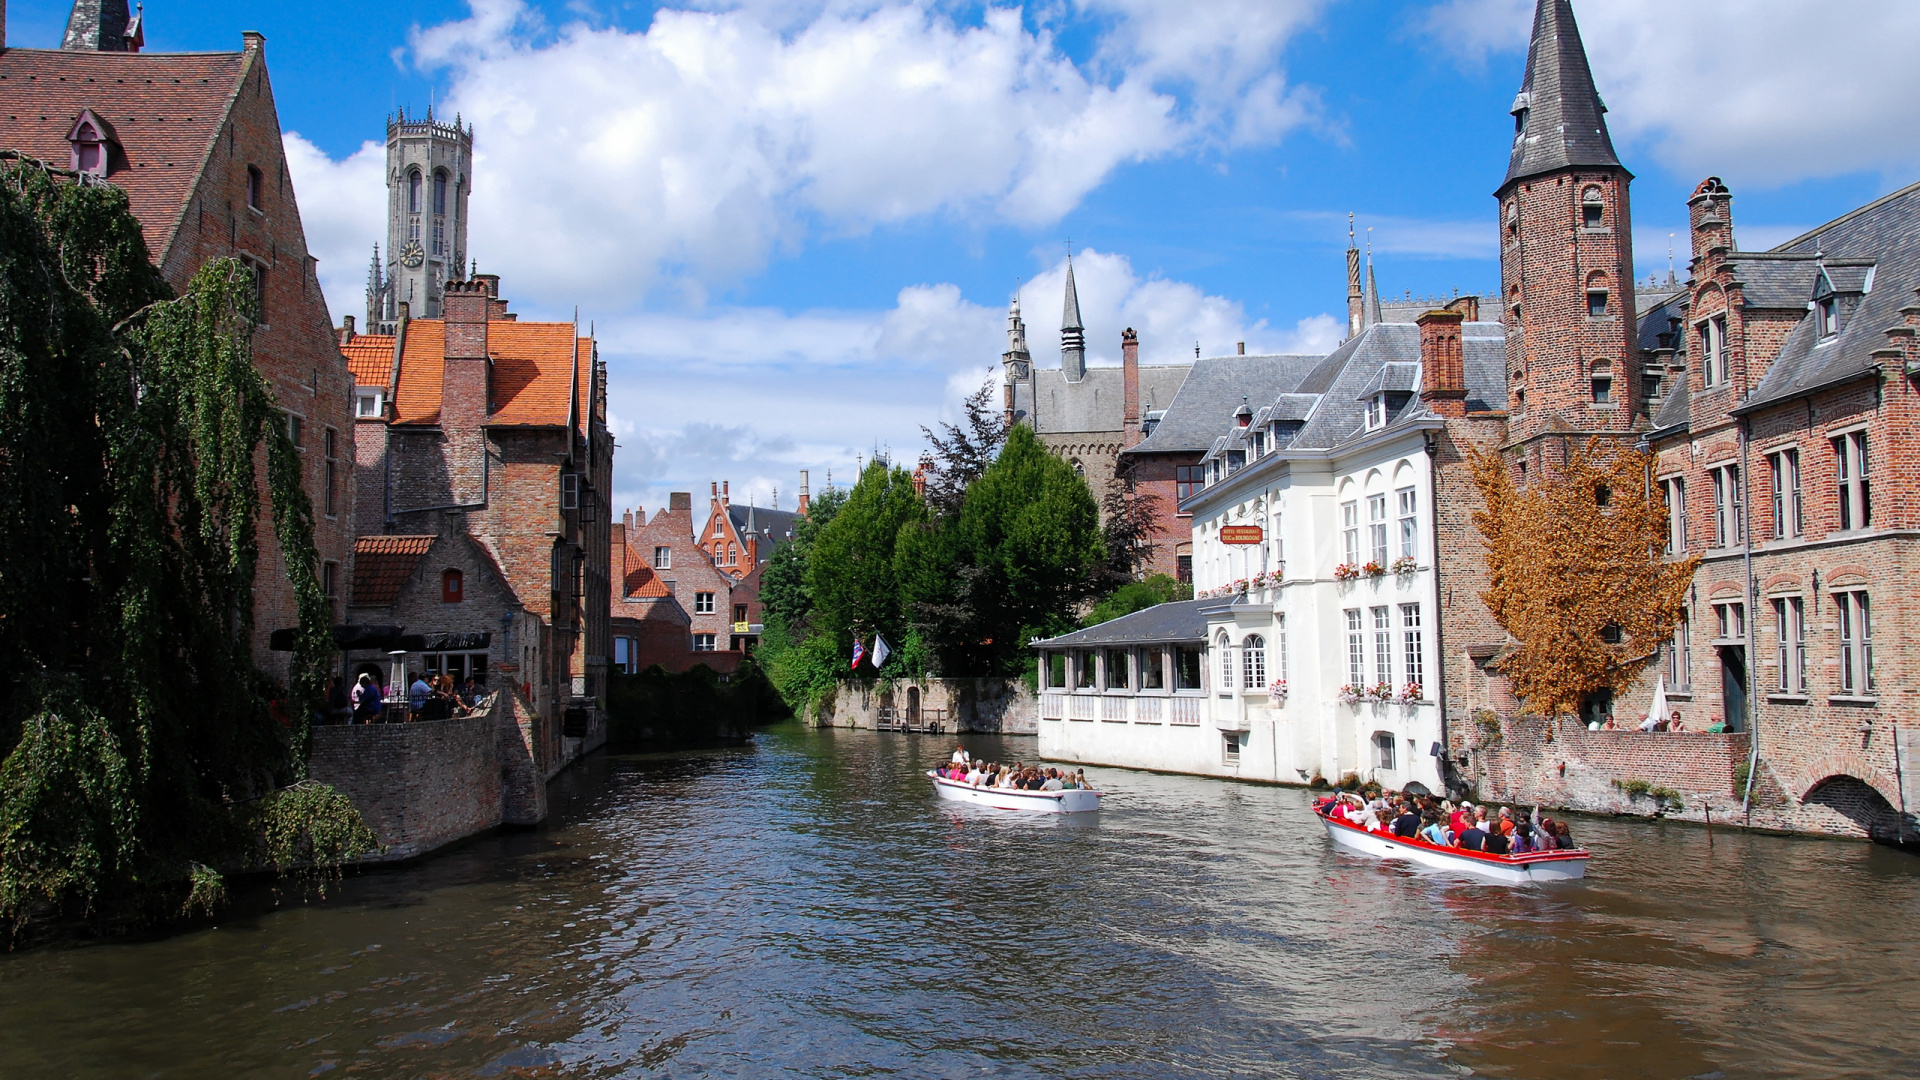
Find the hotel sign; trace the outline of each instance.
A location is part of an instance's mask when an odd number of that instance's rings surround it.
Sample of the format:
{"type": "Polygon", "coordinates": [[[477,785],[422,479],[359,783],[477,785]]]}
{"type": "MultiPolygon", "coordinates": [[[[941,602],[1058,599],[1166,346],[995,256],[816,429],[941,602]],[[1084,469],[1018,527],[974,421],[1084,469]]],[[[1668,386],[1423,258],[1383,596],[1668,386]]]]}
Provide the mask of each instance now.
{"type": "Polygon", "coordinates": [[[1253,525],[1231,525],[1220,527],[1220,539],[1222,543],[1230,545],[1255,545],[1263,542],[1264,534],[1261,526],[1253,525]]]}

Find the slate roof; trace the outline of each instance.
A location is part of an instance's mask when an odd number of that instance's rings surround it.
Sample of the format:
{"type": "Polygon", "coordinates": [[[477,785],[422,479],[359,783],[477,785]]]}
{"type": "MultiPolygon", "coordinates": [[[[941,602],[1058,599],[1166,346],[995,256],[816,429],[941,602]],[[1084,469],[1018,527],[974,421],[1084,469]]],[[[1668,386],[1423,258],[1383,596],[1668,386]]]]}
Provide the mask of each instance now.
{"type": "MultiPolygon", "coordinates": [[[[1323,395],[1319,406],[1290,444],[1292,449],[1329,449],[1364,431],[1365,400],[1379,389],[1373,386],[1377,378],[1390,389],[1418,390],[1418,380],[1412,377],[1420,360],[1420,329],[1411,323],[1382,323],[1370,327],[1329,354],[1300,385],[1297,392],[1323,395]],[[1387,375],[1389,365],[1404,365],[1399,374],[1387,375]]],[[[1499,323],[1463,323],[1462,340],[1468,411],[1485,411],[1505,408],[1504,376],[1505,358],[1504,332],[1499,323]]],[[[1412,417],[1406,413],[1389,422],[1412,417]]]]}
{"type": "Polygon", "coordinates": [[[1569,0],[1538,0],[1525,78],[1513,108],[1516,113],[1526,110],[1527,119],[1525,131],[1516,135],[1503,187],[1524,178],[1576,166],[1620,166],[1604,119],[1605,107],[1596,88],[1569,0]]]}
{"type": "MultiPolygon", "coordinates": [[[[1089,367],[1080,382],[1069,382],[1060,368],[1033,369],[1031,389],[1036,400],[1029,420],[1037,434],[1060,434],[1082,432],[1119,432],[1123,426],[1124,388],[1122,367],[1089,367]]],[[[1143,365],[1139,367],[1141,411],[1165,409],[1180,390],[1192,365],[1143,365]]]]}
{"type": "MultiPolygon", "coordinates": [[[[575,326],[570,323],[495,320],[487,323],[488,349],[494,360],[491,381],[493,411],[487,423],[502,426],[566,426],[570,412],[569,384],[577,377],[575,391],[580,407],[574,415],[584,431],[590,402],[594,343],[590,337],[573,338],[575,326]],[[573,339],[578,352],[578,366],[567,345],[573,339]]],[[[444,321],[436,319],[416,319],[408,322],[398,387],[394,391],[395,424],[438,424],[444,367],[444,321]]],[[[343,349],[358,385],[385,385],[392,371],[393,335],[359,335],[343,349]]]]}
{"type": "Polygon", "coordinates": [[[126,192],[154,263],[162,263],[218,133],[248,67],[246,53],[135,53],[49,50],[11,47],[0,50],[0,149],[15,150],[65,170],[71,163],[71,148],[65,138],[82,109],[90,108],[113,127],[125,156],[113,155],[107,180],[126,192]]]}
{"type": "Polygon", "coordinates": [[[377,535],[360,537],[356,541],[351,607],[388,607],[396,602],[401,592],[437,538],[432,535],[377,535]]]}
{"type": "Polygon", "coordinates": [[[1265,406],[1292,389],[1322,358],[1316,355],[1279,355],[1213,357],[1196,360],[1178,391],[1164,407],[1165,413],[1151,434],[1125,454],[1205,452],[1232,423],[1232,416],[1244,396],[1255,409],[1265,406]]]}
{"type": "Polygon", "coordinates": [[[798,517],[796,512],[729,504],[728,515],[734,527],[744,538],[750,513],[763,541],[757,548],[757,563],[764,564],[770,556],[773,548],[783,541],[792,539],[795,523],[798,517]]]}
{"type": "MultiPolygon", "coordinates": [[[[1902,189],[1774,249],[1775,254],[1823,255],[1837,288],[1843,279],[1866,284],[1864,269],[1864,262],[1872,262],[1872,288],[1854,304],[1845,305],[1838,335],[1822,340],[1815,320],[1805,318],[1793,330],[1756,389],[1734,413],[1741,414],[1799,396],[1814,389],[1863,376],[1879,369],[1871,353],[1887,347],[1886,328],[1906,321],[1902,309],[1915,303],[1914,287],[1920,284],[1920,183],[1902,189]]],[[[1812,300],[1811,280],[1801,302],[1812,300]]]]}
{"type": "Polygon", "coordinates": [[[1117,645],[1194,642],[1205,642],[1208,623],[1200,608],[1207,601],[1189,600],[1161,604],[1087,628],[1040,642],[1042,647],[1097,647],[1117,645]]]}
{"type": "Polygon", "coordinates": [[[1816,281],[1820,272],[1820,263],[1810,254],[1751,253],[1734,252],[1728,258],[1734,278],[1742,284],[1745,303],[1750,307],[1794,309],[1804,309],[1813,296],[1816,281]]]}

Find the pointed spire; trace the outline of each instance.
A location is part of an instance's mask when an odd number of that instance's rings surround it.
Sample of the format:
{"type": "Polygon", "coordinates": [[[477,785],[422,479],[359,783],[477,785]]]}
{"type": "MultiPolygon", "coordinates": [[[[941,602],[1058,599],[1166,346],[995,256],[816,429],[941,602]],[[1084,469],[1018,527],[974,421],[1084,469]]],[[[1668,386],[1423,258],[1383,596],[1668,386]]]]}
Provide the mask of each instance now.
{"type": "Polygon", "coordinates": [[[1598,94],[1569,0],[1538,0],[1526,76],[1510,111],[1515,115],[1516,131],[1506,183],[1575,166],[1620,166],[1604,118],[1606,107],[1598,94]]]}
{"type": "Polygon", "coordinates": [[[1009,347],[1003,355],[1003,362],[1009,364],[1030,362],[1031,358],[1025,335],[1025,329],[1021,311],[1017,286],[1009,306],[1008,325],[1009,347]]]}
{"type": "Polygon", "coordinates": [[[1383,322],[1380,302],[1371,259],[1371,229],[1370,227],[1366,255],[1366,271],[1361,330],[1383,322]]]}
{"type": "MultiPolygon", "coordinates": [[[[116,52],[137,51],[138,43],[129,41],[129,12],[126,0],[75,0],[66,27],[61,48],[70,51],[89,51],[116,52]]],[[[137,38],[140,29],[136,23],[132,28],[137,38]]]]}
{"type": "Polygon", "coordinates": [[[1346,252],[1347,274],[1347,304],[1349,319],[1348,338],[1357,336],[1364,327],[1364,318],[1360,255],[1355,237],[1354,224],[1354,215],[1349,213],[1349,247],[1346,252]]]}
{"type": "Polygon", "coordinates": [[[1062,366],[1066,379],[1070,382],[1077,382],[1084,378],[1086,368],[1085,361],[1085,339],[1071,257],[1069,252],[1065,285],[1061,336],[1062,366]]]}

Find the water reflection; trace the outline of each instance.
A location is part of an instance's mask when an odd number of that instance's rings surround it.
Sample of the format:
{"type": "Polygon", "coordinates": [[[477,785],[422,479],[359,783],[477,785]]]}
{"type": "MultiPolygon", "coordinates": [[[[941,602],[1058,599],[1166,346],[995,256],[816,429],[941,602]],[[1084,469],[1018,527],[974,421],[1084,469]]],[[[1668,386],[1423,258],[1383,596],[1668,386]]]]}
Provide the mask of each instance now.
{"type": "MultiPolygon", "coordinates": [[[[1910,928],[1920,910],[1920,861],[1885,849],[1596,820],[1577,823],[1597,859],[1586,883],[1517,891],[1410,873],[1331,852],[1298,791],[1090,769],[1114,793],[1098,818],[1037,818],[934,802],[919,772],[952,749],[950,740],[779,729],[743,750],[597,763],[568,777],[553,826],[485,839],[417,866],[354,878],[327,901],[233,915],[216,928],[160,941],[0,956],[0,1074],[6,1077],[803,1075],[1350,1076],[1658,1077],[1920,1075],[1920,1041],[1902,1021],[1919,1005],[1910,928]]],[[[968,738],[976,754],[1028,756],[1032,742],[968,738]]]]}

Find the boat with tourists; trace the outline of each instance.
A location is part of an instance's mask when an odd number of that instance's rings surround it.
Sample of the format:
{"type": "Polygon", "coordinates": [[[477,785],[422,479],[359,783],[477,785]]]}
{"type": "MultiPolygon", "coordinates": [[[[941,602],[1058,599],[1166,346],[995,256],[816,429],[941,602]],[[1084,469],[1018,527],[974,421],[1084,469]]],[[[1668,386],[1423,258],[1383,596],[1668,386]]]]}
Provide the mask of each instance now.
{"type": "Polygon", "coordinates": [[[937,770],[929,770],[926,774],[933,782],[936,793],[941,800],[1002,809],[1040,813],[1076,813],[1098,811],[1104,793],[1086,788],[1055,790],[1013,788],[971,784],[941,776],[937,770]]]}
{"type": "Polygon", "coordinates": [[[1407,862],[1433,869],[1460,873],[1505,884],[1517,885],[1583,879],[1591,854],[1582,848],[1503,854],[1435,844],[1417,836],[1407,837],[1386,831],[1376,831],[1317,809],[1316,813],[1336,847],[1346,851],[1375,858],[1407,862]]]}

